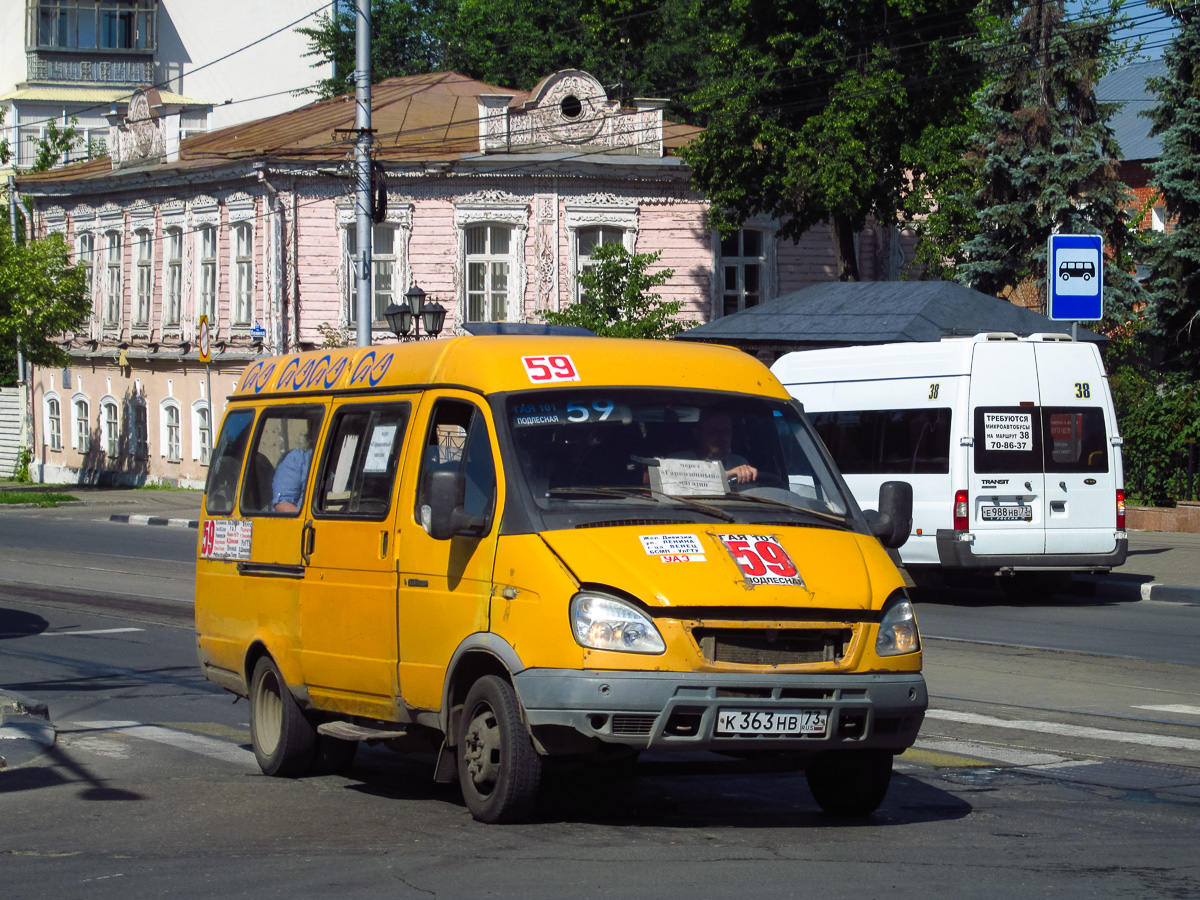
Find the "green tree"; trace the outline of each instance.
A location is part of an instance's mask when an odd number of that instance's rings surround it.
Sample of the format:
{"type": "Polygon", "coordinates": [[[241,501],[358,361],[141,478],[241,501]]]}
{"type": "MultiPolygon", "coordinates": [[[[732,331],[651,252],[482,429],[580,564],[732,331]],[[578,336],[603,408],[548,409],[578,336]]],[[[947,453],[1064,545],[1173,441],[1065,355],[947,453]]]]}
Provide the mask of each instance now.
{"type": "Polygon", "coordinates": [[[1151,80],[1148,86],[1158,95],[1159,105],[1149,114],[1153,122],[1151,133],[1162,137],[1162,155],[1150,168],[1174,228],[1154,236],[1149,255],[1151,273],[1146,285],[1149,298],[1149,331],[1166,346],[1170,365],[1188,369],[1194,378],[1200,375],[1200,3],[1194,2],[1168,6],[1178,25],[1178,31],[1164,54],[1167,76],[1151,80]]]}
{"type": "Polygon", "coordinates": [[[621,243],[613,242],[598,247],[591,255],[591,267],[576,276],[584,294],[579,301],[560,311],[544,311],[541,316],[548,324],[584,327],[601,336],[654,339],[666,339],[683,330],[684,324],[675,319],[682,307],[682,301],[663,301],[653,290],[662,286],[674,275],[674,269],[663,269],[653,273],[647,271],[660,257],[661,251],[648,254],[630,254],[621,243]]]}
{"type": "Polygon", "coordinates": [[[920,190],[925,171],[920,144],[938,142],[937,129],[954,126],[980,75],[961,45],[974,28],[974,0],[837,0],[813,5],[783,0],[697,0],[696,21],[707,37],[703,86],[689,97],[708,129],[684,149],[683,156],[693,168],[695,181],[713,202],[713,224],[727,232],[754,214],[767,213],[783,221],[782,234],[797,239],[816,224],[830,222],[839,280],[859,280],[854,240],[869,216],[891,223],[909,191],[920,190]]]}
{"type": "MultiPolygon", "coordinates": [[[[440,63],[439,18],[441,11],[437,0],[373,0],[371,12],[371,51],[372,81],[377,82],[387,78],[436,71],[440,63]]],[[[315,90],[323,97],[330,97],[354,91],[356,24],[353,0],[344,0],[334,5],[334,11],[317,17],[315,26],[295,29],[309,39],[310,48],[306,55],[316,57],[315,67],[331,61],[334,70],[331,76],[318,82],[315,90]]]]}
{"type": "Polygon", "coordinates": [[[64,332],[78,330],[86,323],[90,312],[85,270],[70,263],[70,248],[61,234],[53,233],[44,238],[14,244],[7,227],[7,208],[3,212],[5,227],[0,230],[0,383],[15,384],[17,344],[28,363],[41,366],[61,366],[69,363],[69,356],[52,340],[64,332]]]}
{"type": "Polygon", "coordinates": [[[1048,237],[1055,233],[1101,234],[1110,257],[1105,263],[1105,306],[1113,321],[1123,321],[1141,298],[1141,290],[1129,273],[1131,241],[1125,210],[1129,190],[1119,177],[1119,150],[1108,122],[1119,105],[1098,103],[1093,89],[1101,76],[1124,61],[1126,54],[1113,37],[1125,20],[1118,0],[1099,8],[1086,6],[1076,19],[1066,19],[1063,0],[1034,0],[1029,6],[1018,6],[1019,0],[993,0],[987,32],[979,57],[993,75],[976,101],[981,130],[974,136],[972,154],[978,161],[981,188],[967,200],[978,217],[978,234],[961,246],[967,258],[958,268],[957,281],[992,295],[1029,283],[1038,291],[1041,311],[1045,309],[1048,237]]]}

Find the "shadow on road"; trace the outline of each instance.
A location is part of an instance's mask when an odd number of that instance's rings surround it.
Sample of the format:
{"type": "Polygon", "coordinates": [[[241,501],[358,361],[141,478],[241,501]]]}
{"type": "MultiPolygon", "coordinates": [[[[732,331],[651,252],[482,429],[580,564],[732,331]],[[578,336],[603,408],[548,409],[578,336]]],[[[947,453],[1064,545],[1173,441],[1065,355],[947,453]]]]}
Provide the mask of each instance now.
{"type": "Polygon", "coordinates": [[[0,608],[0,639],[9,639],[25,637],[40,634],[48,628],[48,622],[42,616],[25,611],[6,608],[0,608]]]}

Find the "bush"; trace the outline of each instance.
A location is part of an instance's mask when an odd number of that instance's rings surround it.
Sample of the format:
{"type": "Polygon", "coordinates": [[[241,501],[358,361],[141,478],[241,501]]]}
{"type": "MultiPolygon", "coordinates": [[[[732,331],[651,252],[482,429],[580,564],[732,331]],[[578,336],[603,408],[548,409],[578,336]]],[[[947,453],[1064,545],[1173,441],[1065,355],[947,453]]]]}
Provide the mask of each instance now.
{"type": "Polygon", "coordinates": [[[1195,454],[1200,434],[1200,384],[1183,376],[1162,376],[1152,372],[1153,378],[1129,365],[1115,371],[1110,379],[1120,430],[1124,439],[1123,454],[1127,495],[1142,498],[1151,505],[1169,506],[1182,499],[1195,497],[1195,484],[1189,485],[1187,470],[1189,455],[1195,454]]]}

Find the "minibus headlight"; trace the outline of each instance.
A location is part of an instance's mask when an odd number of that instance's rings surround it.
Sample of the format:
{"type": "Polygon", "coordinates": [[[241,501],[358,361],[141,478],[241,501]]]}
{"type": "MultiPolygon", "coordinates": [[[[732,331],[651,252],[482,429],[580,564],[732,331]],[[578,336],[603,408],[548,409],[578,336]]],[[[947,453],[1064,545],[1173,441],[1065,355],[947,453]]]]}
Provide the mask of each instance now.
{"type": "Polygon", "coordinates": [[[594,593],[579,593],[571,600],[570,611],[573,635],[579,644],[589,648],[627,652],[656,654],[665,652],[665,643],[650,619],[629,603],[606,595],[594,593]]]}
{"type": "Polygon", "coordinates": [[[911,602],[905,597],[901,596],[885,605],[885,611],[880,623],[876,646],[876,653],[881,656],[891,656],[912,653],[920,651],[920,639],[914,611],[911,602]]]}

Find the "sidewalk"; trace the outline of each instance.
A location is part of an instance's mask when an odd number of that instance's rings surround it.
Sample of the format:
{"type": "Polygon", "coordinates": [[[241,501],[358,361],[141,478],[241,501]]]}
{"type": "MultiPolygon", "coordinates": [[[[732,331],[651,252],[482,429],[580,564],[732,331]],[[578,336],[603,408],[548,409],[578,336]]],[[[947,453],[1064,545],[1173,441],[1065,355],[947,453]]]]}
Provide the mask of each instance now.
{"type": "Polygon", "coordinates": [[[56,732],[50,720],[46,704],[17,693],[0,690],[0,771],[15,768],[31,762],[55,744],[56,732]]]}

